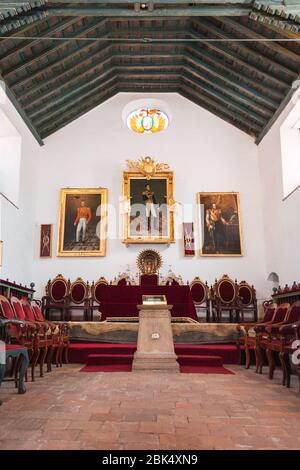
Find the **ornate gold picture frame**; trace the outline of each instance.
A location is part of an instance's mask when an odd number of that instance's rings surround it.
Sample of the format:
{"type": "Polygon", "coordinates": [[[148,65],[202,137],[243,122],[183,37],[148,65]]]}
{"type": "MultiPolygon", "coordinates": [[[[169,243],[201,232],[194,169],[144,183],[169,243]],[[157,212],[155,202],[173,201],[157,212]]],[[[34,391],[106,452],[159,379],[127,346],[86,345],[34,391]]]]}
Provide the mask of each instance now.
{"type": "Polygon", "coordinates": [[[63,188],[60,192],[60,205],[59,226],[58,249],[58,256],[79,256],[83,257],[100,256],[105,256],[106,252],[106,228],[107,206],[107,189],[103,188],[63,188]]]}
{"type": "Polygon", "coordinates": [[[174,181],[173,172],[169,170],[169,166],[165,164],[160,164],[150,157],[145,157],[135,162],[127,161],[129,171],[123,172],[123,195],[126,208],[123,215],[124,219],[124,231],[123,242],[127,244],[136,243],[164,243],[168,244],[174,242],[174,218],[173,207],[175,202],[173,197],[174,181]]]}
{"type": "Polygon", "coordinates": [[[197,197],[200,220],[200,256],[243,256],[243,246],[242,227],[240,207],[240,197],[238,192],[198,192],[197,197]]]}

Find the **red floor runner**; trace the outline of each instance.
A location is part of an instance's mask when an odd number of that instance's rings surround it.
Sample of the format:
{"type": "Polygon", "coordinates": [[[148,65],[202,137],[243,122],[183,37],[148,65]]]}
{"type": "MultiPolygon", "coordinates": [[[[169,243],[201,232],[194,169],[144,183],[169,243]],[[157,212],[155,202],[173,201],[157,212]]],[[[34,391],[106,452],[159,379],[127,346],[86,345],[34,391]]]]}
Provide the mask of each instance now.
{"type": "MultiPolygon", "coordinates": [[[[136,348],[136,344],[101,343],[71,343],[69,350],[69,363],[77,363],[86,364],[89,354],[134,354],[136,348]]],[[[211,344],[207,345],[181,344],[175,344],[175,350],[177,355],[189,355],[220,356],[223,360],[223,364],[238,364],[238,356],[237,349],[235,344],[211,344]]]]}
{"type": "MultiPolygon", "coordinates": [[[[194,366],[180,366],[180,373],[216,374],[226,374],[228,375],[235,373],[223,367],[211,366],[213,367],[198,366],[200,367],[194,366]]],[[[115,364],[113,365],[101,365],[103,366],[96,365],[84,366],[79,372],[129,372],[132,370],[132,366],[129,364],[115,364]]]]}

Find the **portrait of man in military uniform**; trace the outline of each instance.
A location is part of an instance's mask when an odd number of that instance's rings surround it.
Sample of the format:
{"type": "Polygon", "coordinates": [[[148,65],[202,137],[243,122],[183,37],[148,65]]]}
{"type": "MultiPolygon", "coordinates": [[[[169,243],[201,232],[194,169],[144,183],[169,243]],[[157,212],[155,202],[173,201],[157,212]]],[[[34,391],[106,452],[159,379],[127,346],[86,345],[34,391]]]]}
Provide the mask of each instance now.
{"type": "Polygon", "coordinates": [[[59,242],[59,255],[64,256],[101,256],[105,247],[105,223],[104,219],[106,215],[106,189],[95,188],[97,189],[67,189],[61,190],[61,206],[60,219],[59,242]]]}

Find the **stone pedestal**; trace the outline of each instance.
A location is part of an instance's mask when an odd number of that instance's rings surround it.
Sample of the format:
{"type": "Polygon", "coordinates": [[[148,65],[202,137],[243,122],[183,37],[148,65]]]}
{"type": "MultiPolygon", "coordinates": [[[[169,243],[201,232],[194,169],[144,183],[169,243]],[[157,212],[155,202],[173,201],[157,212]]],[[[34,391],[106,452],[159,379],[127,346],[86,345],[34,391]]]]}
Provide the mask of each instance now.
{"type": "Polygon", "coordinates": [[[139,315],[139,322],[137,350],[134,356],[132,371],[151,370],[175,372],[179,372],[179,365],[176,360],[177,358],[175,354],[172,330],[171,325],[171,316],[170,311],[172,306],[168,305],[158,306],[150,306],[138,305],[139,315]]]}

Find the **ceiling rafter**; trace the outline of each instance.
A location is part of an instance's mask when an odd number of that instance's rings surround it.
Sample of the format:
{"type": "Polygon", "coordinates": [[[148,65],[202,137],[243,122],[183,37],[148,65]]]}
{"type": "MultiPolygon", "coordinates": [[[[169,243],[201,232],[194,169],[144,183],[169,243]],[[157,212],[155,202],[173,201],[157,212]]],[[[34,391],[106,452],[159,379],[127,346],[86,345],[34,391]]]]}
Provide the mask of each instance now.
{"type": "MultiPolygon", "coordinates": [[[[147,2],[147,11],[142,11],[139,2],[120,0],[107,1],[95,0],[91,3],[85,0],[68,2],[64,1],[42,0],[39,6],[33,1],[30,9],[12,13],[11,9],[6,12],[5,19],[0,22],[0,28],[12,20],[24,19],[28,14],[46,13],[45,17],[31,24],[20,23],[18,29],[11,31],[0,43],[0,69],[5,82],[22,116],[39,141],[67,124],[120,91],[167,91],[179,93],[247,133],[259,139],[291,92],[293,81],[298,78],[300,69],[300,46],[285,41],[285,31],[276,32],[269,26],[252,19],[250,14],[241,13],[245,8],[258,11],[251,0],[235,0],[224,3],[213,0],[191,2],[183,0],[165,0],[161,2],[147,2]],[[90,17],[81,14],[91,7],[98,12],[90,17]],[[115,11],[100,18],[99,11],[115,11]],[[241,12],[235,16],[228,13],[231,9],[241,12]],[[55,17],[53,12],[58,9],[63,12],[55,17]],[[216,13],[203,17],[208,10],[216,13]],[[127,13],[119,16],[120,9],[127,13]],[[216,15],[221,7],[223,14],[216,15]],[[80,14],[75,16],[75,11],[80,10],[80,14]],[[279,42],[267,42],[271,39],[279,42]]],[[[272,11],[262,10],[286,21],[297,21],[285,0],[265,0],[264,4],[272,5],[272,11]],[[280,16],[275,8],[276,4],[280,12],[280,16]]],[[[290,29],[287,33],[295,35],[290,29]]]]}

